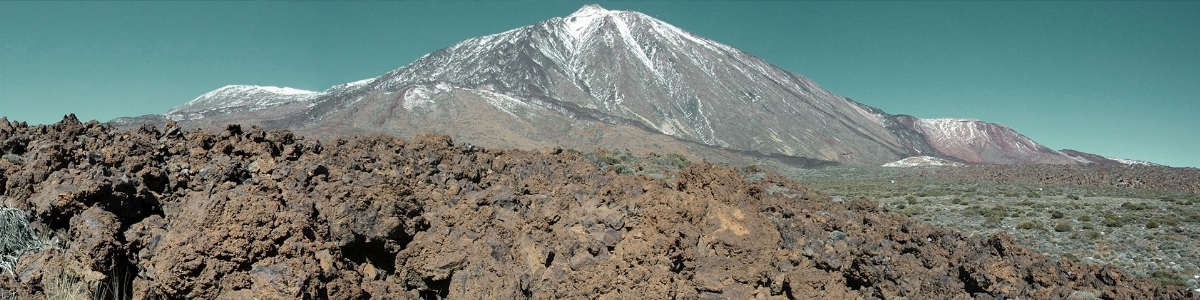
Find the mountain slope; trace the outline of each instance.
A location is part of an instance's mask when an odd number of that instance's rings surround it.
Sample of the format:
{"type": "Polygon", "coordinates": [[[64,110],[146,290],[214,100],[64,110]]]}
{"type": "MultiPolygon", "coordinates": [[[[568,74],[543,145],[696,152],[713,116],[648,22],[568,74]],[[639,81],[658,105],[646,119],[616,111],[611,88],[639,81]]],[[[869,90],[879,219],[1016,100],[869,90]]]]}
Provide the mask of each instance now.
{"type": "Polygon", "coordinates": [[[993,140],[985,147],[962,147],[951,140],[926,138],[945,135],[941,128],[909,126],[905,119],[833,94],[803,76],[779,68],[743,51],[712,41],[637,12],[607,10],[591,4],[570,15],[495,34],[470,39],[426,55],[404,67],[375,78],[338,86],[322,92],[297,94],[212,92],[169,112],[166,117],[192,127],[219,127],[227,122],[250,123],[272,128],[288,128],[320,136],[375,133],[409,136],[426,131],[448,133],[462,140],[490,146],[529,148],[550,145],[579,148],[625,146],[641,149],[685,148],[702,157],[713,151],[742,151],[770,156],[803,157],[852,164],[879,164],[917,155],[947,156],[974,163],[1075,163],[1073,159],[1025,139],[993,140]]]}
{"type": "Polygon", "coordinates": [[[900,116],[899,121],[908,127],[923,134],[927,142],[940,154],[957,158],[970,163],[1022,164],[1027,163],[1077,164],[1077,160],[1037,143],[1007,126],[970,119],[919,119],[908,116],[900,116]]]}

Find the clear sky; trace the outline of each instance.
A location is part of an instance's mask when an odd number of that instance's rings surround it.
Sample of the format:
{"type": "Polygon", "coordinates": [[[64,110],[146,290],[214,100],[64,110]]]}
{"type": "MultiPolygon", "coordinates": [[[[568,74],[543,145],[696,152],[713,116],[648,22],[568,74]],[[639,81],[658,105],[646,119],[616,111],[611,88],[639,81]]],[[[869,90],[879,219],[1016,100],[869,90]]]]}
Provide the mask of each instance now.
{"type": "MultiPolygon", "coordinates": [[[[785,69],[805,75],[831,91],[895,114],[908,114],[924,118],[972,118],[1005,124],[1052,148],[1068,148],[1110,156],[1147,160],[1174,166],[1200,167],[1200,2],[977,2],[724,2],[658,2],[599,2],[604,8],[640,11],[692,32],[752,53],[785,69]]],[[[379,75],[466,38],[496,33],[575,11],[586,2],[87,2],[0,2],[0,115],[32,123],[52,123],[71,111],[83,119],[109,120],[116,117],[160,113],[213,89],[230,84],[274,85],[314,90],[379,75]]]]}

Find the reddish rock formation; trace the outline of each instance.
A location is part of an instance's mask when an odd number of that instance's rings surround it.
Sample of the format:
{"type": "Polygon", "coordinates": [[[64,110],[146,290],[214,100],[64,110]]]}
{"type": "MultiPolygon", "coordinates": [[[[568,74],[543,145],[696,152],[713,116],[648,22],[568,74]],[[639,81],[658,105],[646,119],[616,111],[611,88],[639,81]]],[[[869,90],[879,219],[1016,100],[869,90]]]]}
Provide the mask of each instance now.
{"type": "Polygon", "coordinates": [[[866,201],[838,202],[773,173],[752,177],[733,169],[698,163],[662,179],[603,172],[576,153],[549,148],[538,151],[516,151],[455,145],[446,135],[423,135],[408,141],[383,136],[319,142],[283,132],[230,126],[222,132],[182,131],[173,126],[122,131],[94,122],[80,123],[71,116],[57,124],[33,127],[0,119],[0,142],[9,159],[0,160],[1,204],[33,212],[33,221],[63,238],[62,246],[22,255],[13,274],[0,274],[0,289],[15,292],[19,299],[39,299],[68,273],[77,275],[82,285],[113,281],[131,290],[134,298],[324,299],[493,298],[844,298],[981,299],[1004,298],[1059,299],[1083,294],[1112,299],[1196,299],[1196,293],[1131,277],[1113,267],[1053,260],[1015,245],[1007,235],[977,240],[927,224],[886,214],[877,203],[866,201]]]}

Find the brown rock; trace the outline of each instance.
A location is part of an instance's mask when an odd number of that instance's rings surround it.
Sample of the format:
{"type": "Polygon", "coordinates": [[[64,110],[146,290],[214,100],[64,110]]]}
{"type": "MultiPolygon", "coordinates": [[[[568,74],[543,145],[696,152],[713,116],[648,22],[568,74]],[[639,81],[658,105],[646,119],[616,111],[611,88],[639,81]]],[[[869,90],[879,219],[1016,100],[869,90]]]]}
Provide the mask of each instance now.
{"type": "Polygon", "coordinates": [[[33,127],[10,125],[0,132],[0,142],[22,151],[23,165],[0,162],[3,205],[34,211],[38,223],[66,238],[61,249],[50,249],[20,257],[16,275],[0,274],[0,287],[24,299],[39,296],[63,269],[75,273],[89,286],[125,273],[134,298],[384,299],[441,298],[719,298],[723,299],[848,298],[1051,298],[1184,299],[1197,297],[1196,293],[1132,277],[1114,267],[1055,261],[1017,246],[1005,234],[979,240],[882,212],[870,201],[837,202],[772,172],[750,182],[739,170],[698,163],[662,179],[603,172],[576,152],[550,148],[535,152],[459,146],[443,135],[423,135],[408,141],[379,136],[318,143],[283,132],[230,126],[218,134],[147,127],[129,131],[67,119],[58,125],[33,127]],[[787,193],[763,193],[781,187],[787,193]]]}

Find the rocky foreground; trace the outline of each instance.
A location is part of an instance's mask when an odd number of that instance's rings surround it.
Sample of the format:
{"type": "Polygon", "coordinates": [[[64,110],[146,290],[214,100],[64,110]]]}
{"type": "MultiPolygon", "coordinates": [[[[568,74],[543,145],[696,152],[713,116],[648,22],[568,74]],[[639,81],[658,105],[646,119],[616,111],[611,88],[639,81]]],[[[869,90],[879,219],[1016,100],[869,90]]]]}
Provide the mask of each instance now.
{"type": "MultiPolygon", "coordinates": [[[[1007,234],[978,239],[883,212],[880,204],[868,201],[838,202],[778,175],[747,176],[737,170],[698,163],[662,179],[602,171],[579,154],[562,150],[516,151],[456,145],[445,135],[424,135],[408,141],[383,136],[321,142],[282,132],[230,126],[222,132],[182,131],[175,126],[120,131],[96,122],[81,123],[70,115],[58,124],[33,127],[0,119],[0,196],[1,205],[30,213],[30,231],[47,245],[21,255],[10,272],[0,273],[0,296],[39,300],[66,291],[93,293],[121,290],[119,297],[228,299],[597,298],[906,298],[1197,299],[1196,292],[1132,277],[1116,267],[1054,260],[1015,245],[1007,234]]],[[[5,241],[19,235],[4,231],[5,241]]]]}

